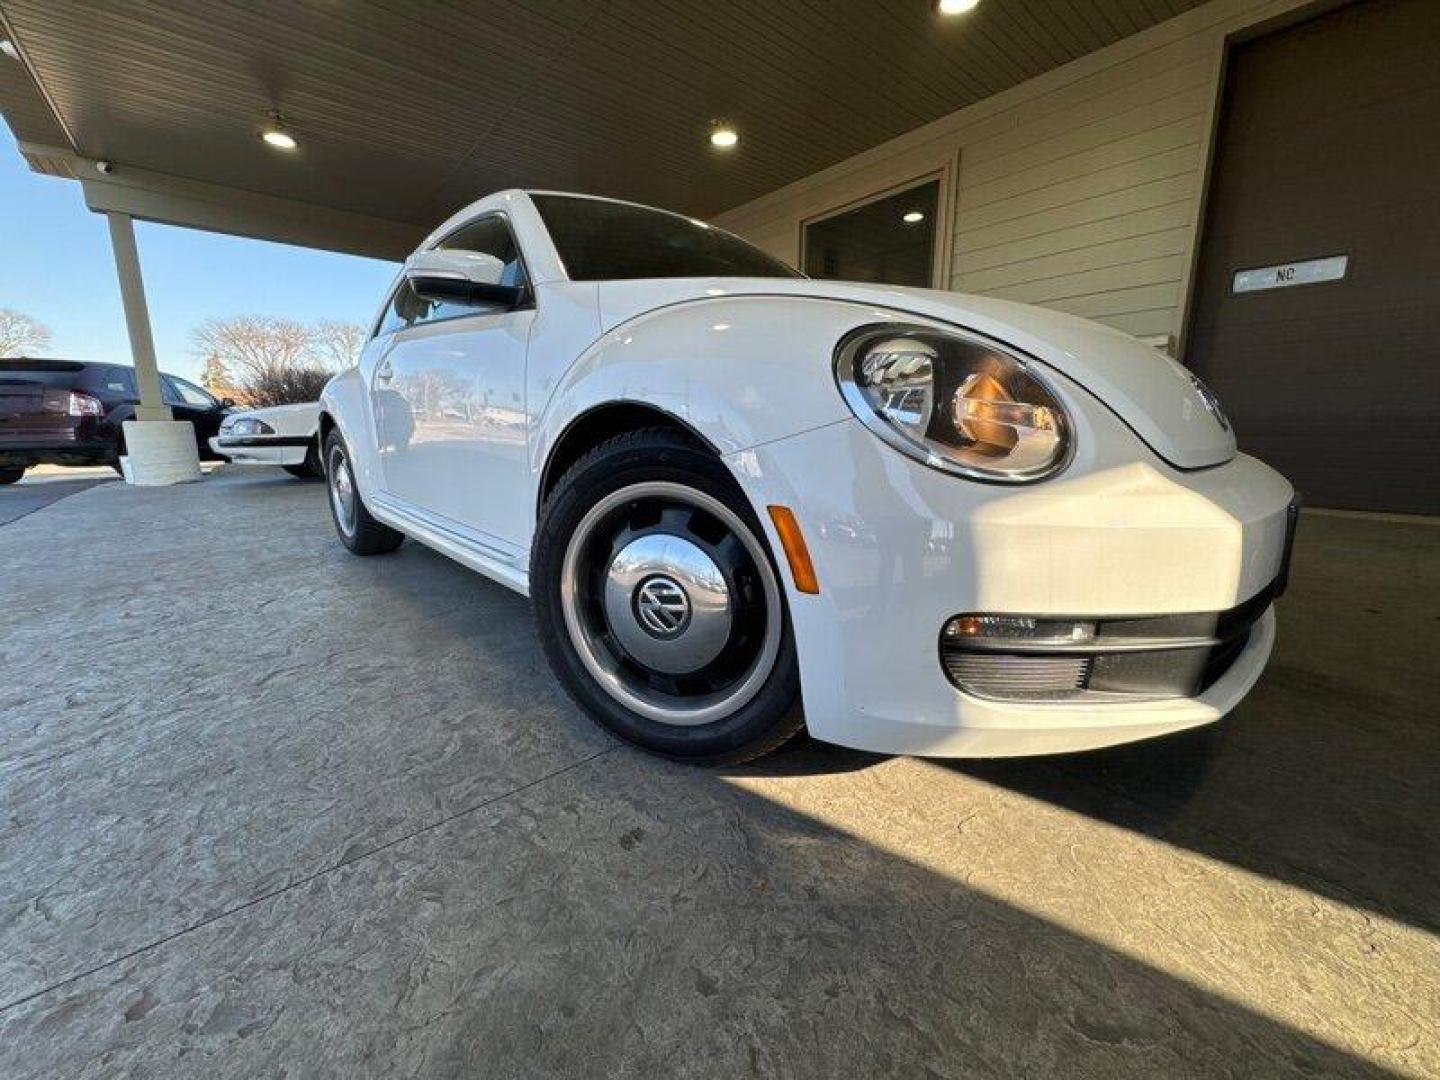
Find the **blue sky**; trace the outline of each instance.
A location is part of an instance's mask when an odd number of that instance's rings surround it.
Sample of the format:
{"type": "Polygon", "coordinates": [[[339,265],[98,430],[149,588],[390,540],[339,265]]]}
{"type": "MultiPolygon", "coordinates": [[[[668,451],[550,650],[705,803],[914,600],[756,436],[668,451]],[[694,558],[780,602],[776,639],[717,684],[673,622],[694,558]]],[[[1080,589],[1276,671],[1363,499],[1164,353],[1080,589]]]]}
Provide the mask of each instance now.
{"type": "MultiPolygon", "coordinates": [[[[201,364],[191,350],[190,331],[207,318],[249,314],[291,318],[302,322],[329,319],[367,323],[373,316],[397,267],[387,262],[141,222],[135,228],[161,370],[198,379],[201,364]]],[[[50,354],[63,358],[131,363],[131,357],[105,219],[87,209],[77,183],[31,173],[10,140],[0,135],[0,308],[14,308],[44,323],[53,332],[50,354]]]]}

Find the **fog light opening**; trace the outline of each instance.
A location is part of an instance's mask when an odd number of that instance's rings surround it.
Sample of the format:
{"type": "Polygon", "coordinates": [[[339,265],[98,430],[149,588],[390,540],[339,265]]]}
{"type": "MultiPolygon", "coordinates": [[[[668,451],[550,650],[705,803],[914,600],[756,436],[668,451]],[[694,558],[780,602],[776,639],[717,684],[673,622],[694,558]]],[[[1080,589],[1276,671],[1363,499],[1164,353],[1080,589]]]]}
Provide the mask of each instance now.
{"type": "Polygon", "coordinates": [[[973,647],[1031,645],[1080,645],[1094,642],[1098,626],[1094,620],[1075,620],[992,614],[967,614],[951,618],[943,628],[944,638],[973,647]]]}

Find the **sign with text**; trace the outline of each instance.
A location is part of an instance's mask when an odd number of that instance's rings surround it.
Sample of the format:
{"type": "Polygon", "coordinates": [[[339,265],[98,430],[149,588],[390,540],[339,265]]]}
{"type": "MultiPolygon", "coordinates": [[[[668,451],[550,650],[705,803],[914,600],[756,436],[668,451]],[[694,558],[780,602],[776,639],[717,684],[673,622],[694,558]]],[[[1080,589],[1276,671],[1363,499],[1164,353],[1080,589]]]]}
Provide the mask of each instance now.
{"type": "Polygon", "coordinates": [[[1237,271],[1233,275],[1232,292],[1236,294],[1253,292],[1340,280],[1345,277],[1348,269],[1348,255],[1338,255],[1329,257],[1237,271]]]}

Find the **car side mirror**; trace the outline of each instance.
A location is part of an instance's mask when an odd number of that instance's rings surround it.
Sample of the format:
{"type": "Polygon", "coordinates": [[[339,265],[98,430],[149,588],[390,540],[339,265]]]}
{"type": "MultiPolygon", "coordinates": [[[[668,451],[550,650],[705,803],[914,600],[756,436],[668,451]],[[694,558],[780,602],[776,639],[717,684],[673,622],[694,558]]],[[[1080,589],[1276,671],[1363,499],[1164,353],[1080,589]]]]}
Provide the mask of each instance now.
{"type": "Polygon", "coordinates": [[[415,293],[425,300],[480,306],[495,306],[508,310],[518,307],[526,298],[526,288],[519,286],[502,284],[505,263],[494,256],[477,252],[433,250],[415,253],[405,263],[404,274],[415,293]]]}
{"type": "Polygon", "coordinates": [[[234,399],[229,397],[224,397],[220,399],[220,404],[222,408],[232,408],[236,406],[236,403],[234,399]]]}

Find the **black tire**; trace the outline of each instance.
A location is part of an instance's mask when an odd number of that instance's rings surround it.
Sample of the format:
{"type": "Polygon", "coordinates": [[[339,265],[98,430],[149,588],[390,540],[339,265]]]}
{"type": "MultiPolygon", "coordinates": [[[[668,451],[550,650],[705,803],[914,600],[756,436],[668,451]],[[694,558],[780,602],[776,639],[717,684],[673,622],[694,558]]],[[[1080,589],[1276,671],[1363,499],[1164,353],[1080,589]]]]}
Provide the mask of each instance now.
{"type": "Polygon", "coordinates": [[[124,474],[120,459],[127,454],[122,427],[120,434],[116,438],[114,457],[106,463],[115,471],[115,473],[123,478],[124,474]]]}
{"type": "Polygon", "coordinates": [[[318,438],[309,444],[304,461],[298,465],[283,465],[282,467],[289,475],[302,479],[318,479],[324,477],[324,472],[320,462],[318,438]]]}
{"type": "Polygon", "coordinates": [[[750,505],[721,461],[682,434],[663,427],[621,434],[593,448],[562,476],[541,511],[530,576],[537,632],[548,660],[567,693],[599,724],[626,741],[661,755],[698,764],[734,764],[774,751],[803,728],[798,667],[781,575],[750,505]],[[656,572],[656,565],[641,565],[626,579],[619,551],[635,552],[641,539],[671,544],[676,535],[713,562],[707,566],[723,577],[723,609],[693,601],[696,578],[656,572]],[[641,663],[627,643],[639,641],[641,650],[670,664],[671,649],[698,632],[711,644],[700,667],[670,675],[641,663]],[[662,629],[669,642],[644,624],[657,579],[663,592],[681,583],[676,625],[662,629]],[[659,647],[636,636],[637,627],[661,642],[659,647]],[[595,670],[613,664],[606,686],[595,670]],[[655,710],[677,719],[656,719],[655,710]]]}
{"type": "Polygon", "coordinates": [[[24,476],[26,466],[0,466],[0,485],[9,485],[17,482],[24,476]]]}
{"type": "Polygon", "coordinates": [[[357,555],[366,556],[391,552],[398,548],[405,538],[403,534],[374,519],[366,508],[354,483],[349,452],[337,429],[328,434],[325,445],[327,500],[338,536],[349,551],[357,555]],[[340,493],[341,489],[348,491],[348,498],[340,493]]]}

